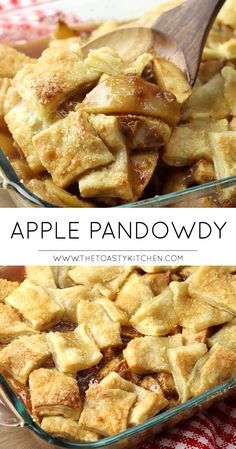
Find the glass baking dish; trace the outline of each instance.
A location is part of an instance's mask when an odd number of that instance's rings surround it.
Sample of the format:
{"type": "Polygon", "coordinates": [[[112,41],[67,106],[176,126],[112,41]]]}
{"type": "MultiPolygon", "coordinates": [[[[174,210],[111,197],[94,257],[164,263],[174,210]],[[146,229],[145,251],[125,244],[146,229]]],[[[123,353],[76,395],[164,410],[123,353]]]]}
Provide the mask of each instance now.
{"type": "Polygon", "coordinates": [[[42,430],[32,419],[30,415],[22,403],[10,387],[1,373],[0,375],[0,426],[13,427],[25,427],[34,432],[34,435],[48,443],[48,447],[55,447],[86,449],[99,448],[124,449],[134,447],[138,444],[159,433],[183,421],[208,408],[218,401],[236,392],[236,377],[230,383],[226,383],[216,387],[178,406],[158,415],[142,424],[127,430],[114,436],[106,438],[96,442],[86,443],[78,443],[53,437],[42,430]]]}
{"type": "MultiPolygon", "coordinates": [[[[14,16],[11,10],[4,13],[0,13],[0,21],[3,25],[0,30],[0,41],[7,43],[15,42],[22,39],[23,33],[26,40],[35,39],[36,36],[42,36],[54,29],[56,22],[59,16],[73,23],[76,17],[82,20],[89,21],[112,20],[128,20],[142,15],[146,12],[153,9],[160,3],[164,3],[169,0],[137,0],[134,2],[128,2],[125,0],[98,0],[85,0],[49,1],[41,0],[41,5],[24,7],[18,9],[14,6],[14,16]],[[4,21],[9,22],[15,25],[9,28],[4,29],[4,21]],[[28,27],[24,27],[24,22],[31,25],[28,27]],[[40,11],[44,14],[45,17],[43,21],[40,11]]],[[[232,186],[236,186],[236,176],[233,177],[190,188],[186,190],[165,195],[157,196],[139,201],[119,207],[163,207],[167,206],[188,207],[236,207],[236,188],[234,191],[232,200],[232,186]],[[226,199],[231,197],[230,202],[226,199]]],[[[14,203],[18,207],[57,207],[39,198],[27,189],[19,180],[16,176],[4,154],[0,150],[0,187],[7,189],[14,203]]]]}
{"type": "MultiPolygon", "coordinates": [[[[168,207],[184,207],[188,208],[195,207],[208,207],[211,203],[210,207],[236,207],[236,176],[233,177],[190,188],[186,190],[164,195],[158,196],[148,199],[137,201],[137,202],[115,207],[142,208],[153,207],[151,208],[168,207]]],[[[17,207],[51,207],[55,208],[60,207],[47,202],[38,197],[27,189],[17,176],[14,171],[4,153],[0,149],[0,188],[4,188],[7,189],[13,201],[17,207]]]]}

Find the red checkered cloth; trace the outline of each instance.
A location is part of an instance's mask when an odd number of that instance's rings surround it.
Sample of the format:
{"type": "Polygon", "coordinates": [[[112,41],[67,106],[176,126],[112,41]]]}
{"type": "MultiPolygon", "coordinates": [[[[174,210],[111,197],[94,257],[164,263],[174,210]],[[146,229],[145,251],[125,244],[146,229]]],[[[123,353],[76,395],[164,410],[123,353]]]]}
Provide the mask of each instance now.
{"type": "Polygon", "coordinates": [[[78,22],[78,18],[71,14],[66,14],[58,8],[57,0],[6,0],[4,1],[0,1],[0,40],[5,43],[10,42],[34,39],[49,34],[54,28],[56,22],[60,19],[72,24],[78,22]]]}
{"type": "MultiPolygon", "coordinates": [[[[236,449],[236,395],[227,399],[208,411],[198,415],[194,418],[176,427],[172,430],[154,438],[135,449],[191,449],[195,448],[200,449],[236,449]]],[[[6,0],[0,3],[0,40],[7,42],[17,40],[35,38],[49,33],[55,25],[56,21],[60,18],[73,23],[79,19],[71,15],[67,15],[58,9],[56,0],[48,2],[47,0],[6,0]]]]}

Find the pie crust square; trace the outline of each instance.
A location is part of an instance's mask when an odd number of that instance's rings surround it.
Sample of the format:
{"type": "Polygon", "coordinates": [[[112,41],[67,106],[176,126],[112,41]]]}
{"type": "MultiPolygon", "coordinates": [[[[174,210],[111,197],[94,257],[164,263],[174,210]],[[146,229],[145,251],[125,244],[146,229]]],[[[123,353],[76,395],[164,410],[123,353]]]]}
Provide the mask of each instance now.
{"type": "Polygon", "coordinates": [[[79,44],[74,44],[73,46],[65,48],[61,48],[50,47],[44,51],[42,55],[35,64],[27,64],[23,69],[19,71],[14,79],[13,85],[24,100],[35,112],[39,118],[44,118],[55,112],[59,105],[72,96],[88,83],[96,82],[99,79],[100,73],[87,67],[82,58],[81,50],[79,44]]]}
{"type": "Polygon", "coordinates": [[[204,343],[195,343],[190,345],[174,348],[168,349],[168,357],[172,373],[178,393],[180,402],[185,402],[189,399],[191,395],[188,384],[189,375],[190,375],[196,363],[199,359],[205,355],[208,349],[204,343]]]}
{"type": "Polygon", "coordinates": [[[52,369],[41,368],[32,372],[29,377],[29,384],[33,414],[38,417],[49,416],[62,416],[66,418],[72,418],[78,420],[81,412],[81,401],[79,388],[77,382],[77,380],[71,377],[52,369]]]}
{"type": "Polygon", "coordinates": [[[217,343],[207,352],[207,354],[200,358],[194,367],[189,382],[191,392],[192,396],[196,396],[216,386],[230,381],[236,374],[236,354],[229,349],[217,343]]]}
{"type": "Polygon", "coordinates": [[[170,367],[168,359],[167,350],[171,348],[182,346],[182,334],[174,334],[176,335],[165,337],[158,337],[148,336],[135,338],[129,342],[127,346],[123,352],[124,357],[132,371],[138,374],[148,374],[156,372],[157,373],[163,371],[170,372],[170,367]]]}
{"type": "Polygon", "coordinates": [[[167,406],[168,402],[163,396],[147,390],[135,384],[124,379],[118,374],[113,372],[103,379],[100,384],[103,387],[110,389],[118,389],[129,392],[133,392],[137,397],[136,401],[131,410],[129,418],[129,425],[136,425],[140,424],[157,414],[161,410],[167,406]]]}
{"type": "Polygon", "coordinates": [[[22,321],[20,316],[14,308],[7,304],[0,303],[0,342],[4,343],[14,338],[25,335],[32,335],[38,332],[32,328],[28,323],[22,321]]]}
{"type": "Polygon", "coordinates": [[[109,347],[122,345],[122,341],[120,335],[120,323],[112,320],[102,305],[96,302],[92,302],[81,300],[77,306],[77,320],[78,324],[86,324],[98,347],[102,349],[109,347]]]}
{"type": "Polygon", "coordinates": [[[54,362],[58,370],[65,373],[73,373],[90,368],[98,363],[103,357],[97,346],[86,325],[83,323],[74,330],[76,331],[60,333],[62,332],[51,332],[47,334],[47,341],[52,353],[54,362]]]}
{"type": "Polygon", "coordinates": [[[49,328],[58,323],[63,315],[64,310],[60,304],[53,300],[47,289],[32,282],[26,279],[13,293],[6,298],[6,302],[19,311],[26,320],[30,322],[34,329],[39,330],[44,330],[49,328]]]}
{"type": "Polygon", "coordinates": [[[154,298],[154,294],[149,286],[145,284],[143,277],[136,272],[132,272],[125,282],[123,286],[118,293],[115,302],[116,305],[127,313],[130,318],[141,306],[145,304],[149,301],[154,298]]]}
{"type": "Polygon", "coordinates": [[[65,439],[76,441],[89,442],[99,441],[99,436],[93,432],[83,429],[79,426],[78,422],[72,419],[65,418],[61,416],[51,416],[49,417],[44,417],[41,423],[41,428],[46,432],[51,435],[65,439]]]}
{"type": "Polygon", "coordinates": [[[173,294],[171,289],[168,286],[159,296],[149,301],[139,308],[130,320],[131,325],[137,330],[141,333],[145,335],[156,336],[164,336],[173,333],[176,329],[179,322],[179,318],[174,308],[173,298],[173,294]]]}
{"type": "Polygon", "coordinates": [[[6,297],[9,295],[20,285],[19,282],[9,281],[5,279],[0,278],[0,302],[4,302],[6,297]]]}
{"type": "Polygon", "coordinates": [[[95,132],[88,120],[88,114],[80,110],[76,112],[70,112],[66,118],[58,121],[47,129],[37,134],[33,139],[33,145],[43,165],[51,175],[54,183],[58,186],[64,188],[78,180],[79,177],[87,171],[94,169],[100,166],[105,166],[114,161],[114,157],[107,147],[95,132]]]}
{"type": "Polygon", "coordinates": [[[91,385],[86,393],[86,397],[83,410],[79,422],[81,427],[104,436],[111,436],[127,429],[129,416],[131,409],[135,402],[137,397],[135,393],[117,389],[104,388],[100,385],[91,385]]]}
{"type": "Polygon", "coordinates": [[[200,299],[219,309],[224,310],[232,314],[236,315],[236,267],[212,267],[202,266],[187,280],[189,287],[189,293],[191,297],[200,299]]]}
{"type": "Polygon", "coordinates": [[[114,299],[119,290],[133,269],[132,267],[126,266],[121,267],[117,266],[79,266],[74,268],[69,272],[69,276],[78,284],[81,284],[91,288],[95,288],[95,290],[100,292],[104,296],[110,299],[114,299]]]}
{"type": "Polygon", "coordinates": [[[46,341],[46,338],[44,334],[39,335],[25,336],[17,338],[0,351],[0,366],[7,370],[12,376],[22,384],[26,384],[30,373],[41,366],[50,357],[51,353],[46,341]]]}
{"type": "Polygon", "coordinates": [[[112,152],[114,160],[109,166],[100,168],[92,171],[89,173],[84,175],[79,182],[79,188],[82,197],[87,198],[93,197],[102,198],[119,198],[127,201],[131,201],[133,197],[132,188],[131,169],[128,156],[128,152],[118,124],[117,118],[113,116],[107,116],[102,114],[94,115],[92,114],[89,119],[90,122],[101,139],[112,152]]]}

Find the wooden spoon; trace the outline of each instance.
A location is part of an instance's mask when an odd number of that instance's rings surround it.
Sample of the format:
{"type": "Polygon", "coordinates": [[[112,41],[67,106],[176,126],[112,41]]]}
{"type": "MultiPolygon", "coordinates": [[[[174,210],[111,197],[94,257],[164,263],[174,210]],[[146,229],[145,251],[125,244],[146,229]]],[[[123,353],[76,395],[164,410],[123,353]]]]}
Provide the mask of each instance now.
{"type": "Polygon", "coordinates": [[[82,47],[84,56],[87,56],[90,50],[100,48],[106,46],[116,49],[122,58],[126,60],[136,59],[142,53],[153,49],[156,54],[169,60],[176,64],[183,72],[186,72],[190,85],[194,84],[197,76],[202,53],[208,34],[217,15],[226,0],[187,0],[179,6],[166,12],[161,15],[135,22],[135,23],[123,26],[114,31],[94,40],[82,47]]]}

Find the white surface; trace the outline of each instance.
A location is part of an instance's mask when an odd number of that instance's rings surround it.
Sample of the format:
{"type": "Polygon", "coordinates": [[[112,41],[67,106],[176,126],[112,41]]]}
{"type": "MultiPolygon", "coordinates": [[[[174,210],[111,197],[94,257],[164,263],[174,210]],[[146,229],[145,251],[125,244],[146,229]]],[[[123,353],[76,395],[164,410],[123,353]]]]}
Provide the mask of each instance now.
{"type": "Polygon", "coordinates": [[[235,256],[232,245],[232,239],[236,226],[236,209],[225,209],[222,215],[222,209],[191,209],[191,214],[189,209],[132,209],[129,214],[127,209],[67,209],[63,214],[61,209],[36,209],[32,208],[30,214],[28,209],[17,209],[17,215],[14,209],[7,210],[7,219],[0,220],[0,265],[85,265],[124,265],[151,265],[155,264],[164,265],[235,265],[235,256]],[[132,227],[131,239],[122,229],[119,238],[118,231],[119,221],[129,231],[131,219],[132,227]],[[220,227],[227,222],[223,229],[221,240],[215,223],[220,227]],[[206,238],[199,238],[199,225],[202,221],[202,237],[210,235],[206,238]],[[101,224],[101,231],[91,233],[91,229],[98,229],[101,224]],[[139,234],[137,239],[135,229],[138,222],[139,234]],[[188,238],[184,230],[180,232],[184,225],[190,237],[188,238]],[[180,235],[178,239],[174,226],[180,235]],[[14,228],[17,232],[12,238],[14,228]],[[155,224],[154,232],[151,230],[155,224]]]}
{"type": "Polygon", "coordinates": [[[67,0],[59,2],[59,7],[63,9],[65,12],[71,11],[78,15],[82,20],[91,20],[114,19],[124,20],[132,18],[141,16],[146,12],[156,7],[160,4],[166,3],[166,0],[67,0]]]}

